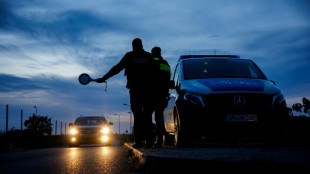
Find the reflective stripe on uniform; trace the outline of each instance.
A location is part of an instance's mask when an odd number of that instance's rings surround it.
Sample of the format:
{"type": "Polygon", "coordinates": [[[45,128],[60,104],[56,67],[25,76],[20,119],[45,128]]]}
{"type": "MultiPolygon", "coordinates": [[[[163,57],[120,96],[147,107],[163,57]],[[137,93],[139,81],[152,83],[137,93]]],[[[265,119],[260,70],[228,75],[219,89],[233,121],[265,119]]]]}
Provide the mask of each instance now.
{"type": "Polygon", "coordinates": [[[171,72],[170,71],[170,66],[165,64],[160,64],[160,70],[167,71],[171,72]]]}

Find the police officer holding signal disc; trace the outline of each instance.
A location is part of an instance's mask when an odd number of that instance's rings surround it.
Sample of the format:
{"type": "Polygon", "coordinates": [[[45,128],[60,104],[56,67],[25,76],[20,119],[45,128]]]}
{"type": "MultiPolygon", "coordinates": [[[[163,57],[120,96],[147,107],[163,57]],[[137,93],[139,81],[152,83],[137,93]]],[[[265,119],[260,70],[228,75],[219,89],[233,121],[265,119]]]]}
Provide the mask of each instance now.
{"type": "Polygon", "coordinates": [[[134,131],[133,129],[135,143],[134,146],[136,148],[140,148],[144,146],[144,141],[146,141],[146,146],[149,147],[153,146],[154,141],[152,137],[152,113],[154,109],[153,102],[152,98],[148,95],[150,94],[149,87],[153,85],[154,69],[154,60],[151,54],[143,49],[142,41],[138,37],[132,41],[132,46],[133,50],[125,54],[118,64],[111,68],[108,73],[101,78],[97,79],[97,82],[100,83],[104,82],[111,77],[119,73],[120,71],[125,70],[124,76],[127,76],[127,83],[126,87],[129,89],[130,97],[131,109],[133,113],[134,117],[134,131]]]}

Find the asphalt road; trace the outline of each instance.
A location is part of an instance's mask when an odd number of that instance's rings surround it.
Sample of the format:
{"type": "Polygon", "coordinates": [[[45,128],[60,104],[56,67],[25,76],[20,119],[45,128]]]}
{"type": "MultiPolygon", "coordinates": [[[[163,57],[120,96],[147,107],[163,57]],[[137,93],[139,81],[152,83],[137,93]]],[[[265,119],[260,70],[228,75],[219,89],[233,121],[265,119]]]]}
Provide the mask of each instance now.
{"type": "Polygon", "coordinates": [[[133,168],[130,163],[122,145],[117,142],[113,142],[111,146],[88,145],[84,146],[71,148],[67,147],[26,150],[11,152],[0,153],[0,174],[27,174],[29,173],[34,174],[53,173],[51,174],[64,173],[71,173],[69,174],[81,173],[85,174],[89,173],[96,174],[102,173],[107,174],[120,174],[135,173],[133,168]]]}

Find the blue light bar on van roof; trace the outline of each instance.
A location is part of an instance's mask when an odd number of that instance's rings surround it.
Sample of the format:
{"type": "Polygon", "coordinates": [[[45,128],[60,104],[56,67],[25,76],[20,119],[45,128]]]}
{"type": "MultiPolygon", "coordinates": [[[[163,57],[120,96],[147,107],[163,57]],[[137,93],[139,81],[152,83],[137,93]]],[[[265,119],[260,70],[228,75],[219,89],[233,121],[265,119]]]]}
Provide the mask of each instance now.
{"type": "Polygon", "coordinates": [[[181,55],[179,59],[179,60],[182,59],[197,58],[209,57],[218,58],[216,57],[222,58],[226,58],[224,57],[231,58],[240,58],[240,56],[236,55],[181,55]]]}

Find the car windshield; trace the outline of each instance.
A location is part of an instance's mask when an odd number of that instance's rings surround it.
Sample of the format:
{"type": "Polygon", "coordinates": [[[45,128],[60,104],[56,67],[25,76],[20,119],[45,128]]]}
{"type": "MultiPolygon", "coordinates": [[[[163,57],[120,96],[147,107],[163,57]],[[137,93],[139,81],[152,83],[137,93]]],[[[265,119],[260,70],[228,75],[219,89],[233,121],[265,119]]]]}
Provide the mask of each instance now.
{"type": "Polygon", "coordinates": [[[99,117],[80,117],[82,118],[78,118],[75,122],[76,125],[100,125],[105,123],[106,122],[105,118],[99,117]]]}
{"type": "Polygon", "coordinates": [[[250,78],[263,79],[265,78],[261,71],[258,68],[253,62],[249,60],[239,59],[233,59],[210,58],[206,59],[194,59],[184,60],[184,76],[185,80],[193,79],[216,78],[250,78]]]}

